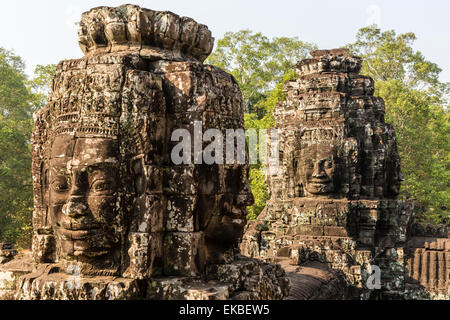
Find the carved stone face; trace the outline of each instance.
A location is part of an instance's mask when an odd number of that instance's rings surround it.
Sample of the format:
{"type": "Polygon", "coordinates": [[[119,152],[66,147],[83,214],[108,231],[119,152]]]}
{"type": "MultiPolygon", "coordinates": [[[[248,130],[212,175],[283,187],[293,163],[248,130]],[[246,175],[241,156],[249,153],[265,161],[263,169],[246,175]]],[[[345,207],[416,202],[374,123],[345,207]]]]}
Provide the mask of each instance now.
{"type": "Polygon", "coordinates": [[[388,175],[389,173],[388,182],[388,192],[387,197],[392,198],[397,198],[400,193],[402,182],[405,180],[401,172],[401,170],[400,165],[398,165],[392,164],[392,167],[387,169],[388,175]]]}
{"type": "Polygon", "coordinates": [[[226,261],[224,255],[228,250],[236,247],[242,236],[245,226],[247,222],[246,217],[248,213],[247,207],[253,205],[254,201],[253,195],[250,189],[250,184],[248,180],[248,169],[241,167],[226,170],[226,179],[225,183],[227,187],[227,195],[224,195],[222,199],[218,205],[219,211],[217,215],[212,216],[205,230],[206,242],[208,249],[208,263],[222,263],[226,261]]]}
{"type": "Polygon", "coordinates": [[[50,216],[56,235],[57,246],[63,258],[69,260],[90,260],[104,256],[111,256],[120,242],[120,219],[118,215],[117,200],[119,177],[118,144],[114,139],[88,138],[81,138],[75,139],[69,136],[58,136],[52,146],[49,174],[49,206],[50,216]]]}
{"type": "Polygon", "coordinates": [[[302,174],[301,179],[307,192],[313,195],[326,195],[334,192],[335,190],[336,155],[333,146],[319,145],[315,144],[302,150],[301,155],[301,159],[299,164],[299,168],[302,174]]]}

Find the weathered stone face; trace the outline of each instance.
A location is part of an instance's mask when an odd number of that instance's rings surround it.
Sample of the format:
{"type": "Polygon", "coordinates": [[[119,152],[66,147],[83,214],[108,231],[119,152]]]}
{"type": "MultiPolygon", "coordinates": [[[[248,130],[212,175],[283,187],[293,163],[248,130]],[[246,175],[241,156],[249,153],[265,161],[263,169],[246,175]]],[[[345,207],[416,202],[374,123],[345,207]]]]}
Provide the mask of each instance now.
{"type": "Polygon", "coordinates": [[[335,148],[329,145],[321,145],[315,144],[301,150],[301,157],[299,161],[299,170],[301,174],[299,181],[304,181],[303,184],[306,192],[314,196],[327,195],[335,192],[335,185],[337,185],[337,174],[336,172],[338,164],[337,154],[335,148]]]}
{"type": "Polygon", "coordinates": [[[111,259],[120,246],[120,227],[118,219],[117,196],[120,189],[119,161],[118,156],[119,150],[117,140],[100,138],[83,138],[75,139],[70,136],[57,136],[52,146],[49,170],[49,213],[57,239],[57,243],[61,258],[69,260],[94,260],[98,258],[111,259]]]}
{"type": "Polygon", "coordinates": [[[202,137],[208,129],[215,129],[225,136],[228,129],[244,129],[244,111],[240,89],[232,76],[217,68],[202,64],[212,50],[214,41],[207,27],[169,12],[159,12],[130,5],[115,8],[99,7],[83,14],[79,32],[79,43],[86,56],[80,59],[64,61],[58,65],[47,107],[35,113],[35,129],[33,133],[33,176],[35,201],[33,247],[34,271],[17,282],[18,299],[113,299],[156,298],[154,291],[144,292],[147,287],[164,293],[163,298],[172,299],[180,296],[168,291],[184,292],[190,282],[194,284],[193,297],[279,299],[285,295],[289,285],[280,269],[250,259],[244,264],[237,250],[246,223],[247,207],[253,203],[248,178],[250,166],[239,164],[236,160],[229,165],[194,161],[206,146],[202,137]],[[192,149],[186,150],[185,159],[191,160],[178,165],[172,159],[172,149],[179,143],[172,140],[172,133],[182,128],[191,135],[192,149]],[[221,279],[217,267],[225,273],[234,273],[239,279],[221,279]],[[250,283],[242,283],[249,273],[255,274],[250,283]],[[174,284],[166,282],[164,277],[175,277],[174,284]],[[219,288],[216,295],[209,291],[214,287],[219,288]],[[196,123],[201,125],[200,132],[195,131],[196,123]],[[212,283],[202,283],[203,279],[211,279],[212,283]],[[201,149],[197,150],[198,137],[201,149]]]}
{"type": "Polygon", "coordinates": [[[387,178],[386,180],[388,184],[387,192],[385,194],[386,198],[397,198],[400,193],[402,183],[404,180],[404,178],[402,174],[400,165],[400,161],[401,160],[393,158],[395,159],[391,159],[390,166],[389,164],[388,169],[386,172],[387,178]]]}
{"type": "Polygon", "coordinates": [[[398,196],[403,179],[401,172],[394,128],[384,122],[385,109],[383,100],[374,96],[374,83],[372,79],[358,74],[361,67],[361,59],[349,55],[348,50],[340,49],[328,51],[324,50],[311,52],[313,58],[302,61],[297,65],[298,79],[285,83],[286,101],[278,105],[274,113],[280,136],[280,150],[282,154],[282,161],[276,175],[268,177],[271,193],[285,200],[301,197],[327,196],[333,198],[360,199],[394,199],[398,196]]]}
{"type": "Polygon", "coordinates": [[[270,171],[276,174],[267,176],[271,198],[257,221],[249,223],[241,248],[245,254],[275,261],[286,259],[292,265],[307,264],[313,261],[318,261],[339,272],[354,287],[361,289],[363,295],[372,292],[366,289],[367,271],[370,265],[379,265],[382,270],[382,292],[389,294],[401,292],[404,288],[404,265],[402,244],[406,241],[407,229],[413,214],[413,203],[396,200],[403,180],[394,128],[384,122],[385,109],[383,100],[374,96],[374,80],[358,74],[361,69],[361,58],[350,56],[347,49],[313,51],[312,58],[299,62],[297,68],[298,78],[285,83],[286,100],[275,107],[274,114],[279,135],[281,159],[279,167],[270,171]]]}

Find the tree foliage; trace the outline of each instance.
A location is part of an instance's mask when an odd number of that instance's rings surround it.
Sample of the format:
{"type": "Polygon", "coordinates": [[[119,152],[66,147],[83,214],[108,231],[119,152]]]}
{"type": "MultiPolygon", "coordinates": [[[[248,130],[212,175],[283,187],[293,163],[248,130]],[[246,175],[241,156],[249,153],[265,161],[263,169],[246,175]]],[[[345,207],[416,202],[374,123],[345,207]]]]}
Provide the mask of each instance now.
{"type": "Polygon", "coordinates": [[[349,46],[353,53],[360,56],[364,59],[362,73],[371,77],[376,81],[376,94],[384,99],[386,104],[386,121],[394,125],[396,129],[405,180],[402,193],[417,200],[421,208],[419,218],[425,222],[438,223],[448,223],[449,216],[448,205],[450,201],[450,145],[448,141],[450,132],[448,105],[449,84],[439,82],[439,75],[441,70],[436,64],[429,61],[420,52],[413,49],[413,44],[416,39],[414,33],[409,33],[397,35],[393,30],[383,32],[375,26],[359,29],[355,43],[349,46]]]}
{"type": "Polygon", "coordinates": [[[416,38],[415,33],[408,33],[397,35],[395,31],[391,30],[382,32],[376,25],[373,25],[359,30],[356,36],[357,40],[349,47],[353,52],[364,59],[364,63],[362,73],[370,76],[376,81],[382,81],[397,80],[401,81],[410,88],[419,89],[427,85],[435,85],[439,83],[439,75],[442,70],[434,63],[426,60],[422,53],[413,49],[413,45],[416,38]]]}
{"type": "Polygon", "coordinates": [[[16,56],[12,53],[1,48],[0,49],[0,114],[5,119],[20,119],[22,120],[30,117],[31,109],[30,110],[31,97],[27,88],[26,83],[27,80],[24,71],[25,66],[20,57],[16,56]]]}
{"type": "Polygon", "coordinates": [[[249,30],[243,30],[236,32],[227,32],[224,37],[218,41],[216,49],[206,62],[217,66],[227,71],[232,74],[240,85],[244,100],[247,112],[257,114],[258,118],[264,117],[266,111],[260,103],[267,98],[267,94],[278,84],[283,80],[285,73],[292,69],[296,62],[307,57],[310,51],[317,48],[312,44],[301,41],[297,38],[277,37],[270,39],[260,33],[254,33],[249,30]]]}
{"type": "Polygon", "coordinates": [[[34,76],[32,80],[27,83],[29,87],[33,93],[34,101],[33,105],[34,109],[33,111],[36,111],[42,108],[46,105],[48,96],[51,91],[51,86],[53,78],[56,72],[56,65],[52,64],[50,65],[37,65],[34,71],[34,76]]]}
{"type": "Polygon", "coordinates": [[[54,72],[54,66],[38,66],[34,77],[30,82],[24,72],[24,63],[21,58],[6,50],[0,48],[0,241],[16,242],[20,247],[31,247],[33,196],[31,170],[31,150],[30,139],[33,125],[32,120],[32,113],[43,106],[46,100],[47,94],[54,72]]]}

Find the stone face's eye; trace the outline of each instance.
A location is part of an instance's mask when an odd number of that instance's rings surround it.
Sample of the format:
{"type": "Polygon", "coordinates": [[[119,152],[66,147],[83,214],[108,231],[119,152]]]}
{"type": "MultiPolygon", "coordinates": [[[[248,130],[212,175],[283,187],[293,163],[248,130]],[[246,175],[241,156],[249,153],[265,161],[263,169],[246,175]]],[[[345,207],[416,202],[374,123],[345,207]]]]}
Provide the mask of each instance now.
{"type": "Polygon", "coordinates": [[[70,188],[70,186],[68,178],[64,176],[57,176],[51,183],[51,188],[56,192],[67,192],[70,188]]]}
{"type": "Polygon", "coordinates": [[[91,187],[91,190],[94,192],[99,193],[112,192],[113,190],[113,184],[111,181],[105,180],[97,180],[95,181],[94,181],[91,187]]]}
{"type": "Polygon", "coordinates": [[[305,165],[307,167],[305,168],[314,169],[314,163],[310,161],[307,161],[305,165]]]}
{"type": "Polygon", "coordinates": [[[331,160],[326,160],[324,164],[325,168],[330,169],[333,167],[333,164],[331,160]]]}

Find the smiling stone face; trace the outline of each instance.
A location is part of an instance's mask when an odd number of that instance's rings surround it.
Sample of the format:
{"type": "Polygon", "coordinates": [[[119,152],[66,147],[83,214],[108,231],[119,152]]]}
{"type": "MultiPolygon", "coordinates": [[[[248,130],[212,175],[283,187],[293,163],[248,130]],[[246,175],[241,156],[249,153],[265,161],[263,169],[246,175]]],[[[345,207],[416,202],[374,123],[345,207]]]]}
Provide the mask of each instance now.
{"type": "Polygon", "coordinates": [[[49,211],[56,235],[57,248],[64,260],[73,260],[90,261],[102,257],[102,261],[113,259],[114,254],[120,242],[120,218],[117,203],[119,175],[118,148],[117,141],[112,139],[94,138],[79,138],[75,140],[69,136],[58,136],[53,143],[49,174],[49,211]]]}
{"type": "Polygon", "coordinates": [[[335,184],[335,178],[337,159],[335,149],[331,146],[315,144],[302,150],[301,155],[301,159],[299,167],[301,181],[303,181],[305,190],[310,194],[316,196],[327,195],[335,192],[336,187],[335,184]]]}

